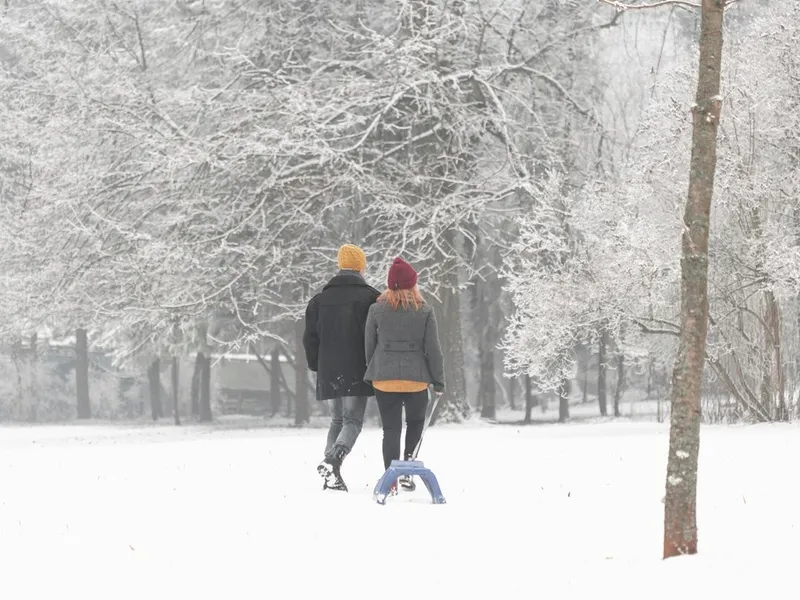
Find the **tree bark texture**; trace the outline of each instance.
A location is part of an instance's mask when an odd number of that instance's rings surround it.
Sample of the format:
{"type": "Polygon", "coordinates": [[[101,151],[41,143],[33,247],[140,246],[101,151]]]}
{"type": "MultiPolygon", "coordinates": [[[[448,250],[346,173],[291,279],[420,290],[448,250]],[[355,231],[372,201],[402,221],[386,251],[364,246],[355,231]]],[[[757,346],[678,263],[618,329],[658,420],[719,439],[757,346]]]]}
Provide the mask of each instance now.
{"type": "Polygon", "coordinates": [[[198,355],[198,364],[200,368],[199,389],[199,421],[204,422],[212,422],[210,382],[210,357],[201,351],[198,355]]]}
{"type": "MultiPolygon", "coordinates": [[[[441,282],[440,293],[441,301],[433,303],[443,352],[446,390],[432,418],[432,423],[440,419],[445,422],[459,422],[470,415],[471,411],[467,396],[462,332],[460,299],[458,287],[459,279],[458,266],[452,258],[442,257],[449,265],[449,270],[441,282]]],[[[446,247],[454,247],[456,235],[454,231],[448,230],[443,237],[446,247]]]]}
{"type": "Polygon", "coordinates": [[[598,375],[597,379],[598,391],[598,398],[599,408],[601,416],[607,416],[607,361],[608,339],[607,330],[604,325],[599,341],[598,358],[598,375]]]}
{"type": "Polygon", "coordinates": [[[698,548],[696,513],[697,475],[700,438],[701,386],[708,326],[708,249],[710,212],[717,156],[717,133],[721,109],[720,86],[723,43],[724,2],[720,0],[702,0],[698,82],[695,105],[692,109],[693,125],[688,197],[685,208],[681,264],[681,329],[678,354],[673,369],[671,399],[670,436],[666,484],[663,558],[696,553],[698,548]]]}
{"type": "Polygon", "coordinates": [[[91,405],[89,393],[89,377],[88,338],[86,329],[80,328],[76,330],[76,384],[77,406],[77,417],[80,419],[91,419],[91,405]]]}
{"type": "Polygon", "coordinates": [[[772,290],[767,290],[764,294],[764,358],[764,368],[762,380],[762,403],[772,419],[781,421],[788,420],[788,413],[786,405],[781,346],[781,311],[777,300],[772,290]]]}
{"type": "Polygon", "coordinates": [[[565,378],[562,381],[558,391],[559,401],[559,422],[566,422],[569,418],[569,399],[571,388],[571,383],[569,379],[565,378]]]}
{"type": "Polygon", "coordinates": [[[279,413],[281,405],[280,376],[281,372],[280,349],[277,345],[273,349],[270,356],[270,390],[271,416],[274,417],[279,413]]]}
{"type": "Polygon", "coordinates": [[[530,376],[525,375],[524,381],[525,397],[525,413],[524,422],[529,424],[532,420],[532,409],[536,406],[537,402],[532,390],[532,382],[530,376]]]}
{"type": "Polygon", "coordinates": [[[446,422],[459,422],[470,414],[470,407],[466,397],[466,383],[460,313],[460,302],[458,290],[447,285],[441,288],[440,294],[443,302],[435,304],[437,320],[444,359],[446,390],[437,410],[435,420],[441,419],[446,422]]]}
{"type": "Polygon", "coordinates": [[[151,364],[148,370],[148,376],[149,390],[151,410],[151,414],[153,421],[157,421],[162,415],[160,392],[161,385],[160,380],[160,361],[157,357],[151,364]]]}
{"type": "Polygon", "coordinates": [[[625,369],[625,359],[624,354],[620,348],[617,355],[617,381],[615,389],[613,408],[614,416],[619,417],[621,416],[620,409],[620,405],[623,394],[624,394],[626,380],[625,369]]]}
{"type": "Polygon", "coordinates": [[[200,387],[202,367],[203,358],[202,353],[198,352],[196,356],[194,368],[191,382],[190,397],[190,415],[193,419],[199,417],[200,411],[200,387]]]}
{"type": "Polygon", "coordinates": [[[30,336],[30,352],[29,359],[30,379],[29,384],[30,388],[30,408],[28,417],[30,422],[36,422],[38,418],[39,392],[38,371],[38,335],[35,333],[30,336]]]}
{"type": "Polygon", "coordinates": [[[308,394],[308,388],[307,367],[305,357],[305,351],[303,346],[304,320],[300,319],[295,324],[295,357],[294,361],[295,383],[295,425],[301,425],[310,421],[310,408],[308,394]]]}
{"type": "Polygon", "coordinates": [[[179,390],[180,392],[179,379],[179,358],[173,355],[171,363],[171,391],[173,400],[174,414],[174,421],[175,425],[180,425],[179,390]]]}
{"type": "Polygon", "coordinates": [[[474,314],[478,337],[477,341],[479,365],[478,404],[481,408],[481,418],[494,419],[496,415],[495,351],[496,342],[496,323],[492,322],[492,316],[490,308],[493,301],[492,295],[496,293],[497,287],[493,289],[489,280],[476,277],[474,295],[474,314]]]}

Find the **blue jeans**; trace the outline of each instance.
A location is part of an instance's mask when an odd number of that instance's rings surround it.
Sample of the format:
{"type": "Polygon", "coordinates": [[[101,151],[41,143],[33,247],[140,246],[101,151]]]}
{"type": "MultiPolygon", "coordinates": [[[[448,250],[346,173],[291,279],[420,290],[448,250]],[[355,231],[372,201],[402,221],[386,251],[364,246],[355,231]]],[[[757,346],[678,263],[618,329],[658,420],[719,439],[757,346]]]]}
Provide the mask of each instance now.
{"type": "Polygon", "coordinates": [[[345,455],[350,453],[362,429],[365,412],[368,398],[364,396],[346,396],[346,397],[327,400],[330,408],[332,417],[326,443],[325,456],[331,458],[334,448],[339,447],[345,450],[345,455]]]}

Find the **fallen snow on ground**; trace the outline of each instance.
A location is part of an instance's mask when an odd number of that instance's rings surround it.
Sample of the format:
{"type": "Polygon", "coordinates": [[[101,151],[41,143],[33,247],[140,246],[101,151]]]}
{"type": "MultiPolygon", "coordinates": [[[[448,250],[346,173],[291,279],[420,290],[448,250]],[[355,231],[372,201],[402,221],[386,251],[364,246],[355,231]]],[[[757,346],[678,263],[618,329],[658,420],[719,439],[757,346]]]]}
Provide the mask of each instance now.
{"type": "Polygon", "coordinates": [[[343,469],[351,493],[323,492],[315,470],[324,444],[325,430],[258,428],[64,426],[0,428],[0,586],[3,598],[172,598],[330,598],[334,599],[429,598],[612,598],[616,599],[797,597],[796,567],[800,538],[800,493],[796,465],[800,450],[800,430],[797,426],[703,427],[699,499],[700,555],[661,561],[664,485],[668,430],[662,423],[610,423],[583,425],[477,425],[434,427],[426,436],[422,458],[437,475],[449,504],[433,506],[423,487],[376,505],[371,494],[381,470],[380,431],[367,427],[343,469]]]}

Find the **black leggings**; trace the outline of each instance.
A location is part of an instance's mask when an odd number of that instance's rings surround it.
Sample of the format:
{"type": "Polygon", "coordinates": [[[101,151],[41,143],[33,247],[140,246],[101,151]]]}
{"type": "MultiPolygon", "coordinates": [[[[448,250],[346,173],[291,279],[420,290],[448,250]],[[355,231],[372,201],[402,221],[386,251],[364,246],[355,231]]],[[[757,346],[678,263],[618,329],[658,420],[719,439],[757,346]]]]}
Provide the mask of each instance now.
{"type": "Polygon", "coordinates": [[[383,427],[383,450],[384,468],[388,468],[392,460],[400,458],[400,450],[402,426],[402,410],[405,405],[406,416],[405,457],[407,460],[413,453],[422,436],[426,414],[428,399],[428,392],[383,392],[379,390],[375,390],[377,402],[383,427]]]}

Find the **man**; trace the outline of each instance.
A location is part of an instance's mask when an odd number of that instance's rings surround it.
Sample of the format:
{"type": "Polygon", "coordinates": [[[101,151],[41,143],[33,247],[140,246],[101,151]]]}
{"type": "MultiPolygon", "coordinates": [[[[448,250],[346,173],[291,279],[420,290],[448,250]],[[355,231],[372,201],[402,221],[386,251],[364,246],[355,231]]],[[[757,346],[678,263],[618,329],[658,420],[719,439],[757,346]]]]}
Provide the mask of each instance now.
{"type": "Polygon", "coordinates": [[[338,251],[338,263],[339,271],[308,304],[305,317],[304,348],[309,369],[317,373],[317,401],[328,401],[331,413],[331,423],[328,433],[324,459],[317,469],[324,482],[323,489],[347,491],[340,470],[344,459],[354,446],[361,431],[368,397],[374,394],[372,386],[364,381],[366,366],[364,338],[366,321],[370,306],[378,299],[379,292],[367,284],[364,278],[366,267],[366,256],[360,248],[346,243],[338,251]]]}

